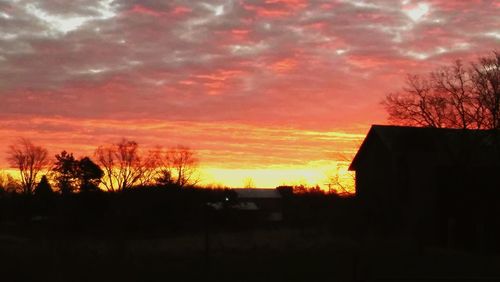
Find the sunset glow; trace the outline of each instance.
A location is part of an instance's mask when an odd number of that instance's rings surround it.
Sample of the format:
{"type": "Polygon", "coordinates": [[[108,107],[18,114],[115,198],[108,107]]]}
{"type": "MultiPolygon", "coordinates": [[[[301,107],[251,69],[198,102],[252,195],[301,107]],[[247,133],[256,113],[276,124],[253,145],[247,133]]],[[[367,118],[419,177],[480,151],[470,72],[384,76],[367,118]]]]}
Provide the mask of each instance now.
{"type": "Polygon", "coordinates": [[[244,178],[252,178],[257,187],[303,184],[325,186],[327,176],[353,156],[371,124],[386,124],[386,116],[380,102],[384,95],[401,89],[406,73],[422,73],[457,59],[468,60],[497,49],[500,42],[500,7],[496,1],[388,1],[339,0],[335,1],[280,0],[256,1],[128,1],[98,0],[69,2],[20,0],[0,3],[0,167],[7,169],[6,150],[19,137],[25,137],[47,148],[52,156],[65,149],[77,156],[91,156],[98,145],[112,143],[124,137],[138,142],[144,150],[157,145],[167,147],[181,144],[194,148],[199,159],[203,183],[242,187],[244,178]]]}

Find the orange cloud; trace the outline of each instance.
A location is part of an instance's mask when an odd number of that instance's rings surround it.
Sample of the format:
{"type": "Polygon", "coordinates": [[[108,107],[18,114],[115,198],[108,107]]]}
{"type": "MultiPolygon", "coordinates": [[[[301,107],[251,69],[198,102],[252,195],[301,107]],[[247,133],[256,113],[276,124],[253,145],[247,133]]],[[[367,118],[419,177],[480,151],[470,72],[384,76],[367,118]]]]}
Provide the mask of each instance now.
{"type": "Polygon", "coordinates": [[[278,73],[287,72],[292,70],[295,69],[298,63],[297,60],[296,60],[292,58],[287,58],[285,59],[284,59],[272,64],[271,67],[272,70],[278,73]]]}
{"type": "MultiPolygon", "coordinates": [[[[236,123],[186,122],[170,122],[158,120],[122,120],[47,118],[34,117],[21,120],[14,118],[0,120],[0,135],[13,137],[0,140],[0,167],[6,167],[6,153],[8,145],[16,141],[15,136],[30,138],[34,143],[48,148],[51,156],[64,150],[75,153],[76,156],[91,156],[98,145],[115,142],[123,137],[137,141],[144,148],[159,146],[167,147],[182,144],[192,147],[197,151],[202,167],[207,170],[220,172],[211,175],[212,181],[224,183],[223,174],[229,170],[240,169],[249,173],[253,171],[258,175],[257,171],[280,169],[282,178],[267,179],[268,186],[278,181],[284,181],[284,175],[290,175],[289,182],[298,181],[302,178],[317,179],[329,167],[343,155],[352,155],[358,145],[364,136],[363,133],[355,133],[328,131],[315,131],[275,126],[274,127],[236,123]],[[290,176],[293,171],[304,171],[304,175],[290,176]],[[315,170],[314,177],[307,177],[315,170]]],[[[264,178],[256,181],[264,185],[264,178]]],[[[233,183],[237,180],[233,177],[228,184],[233,183]]],[[[241,174],[241,182],[245,175],[241,174]]]]}

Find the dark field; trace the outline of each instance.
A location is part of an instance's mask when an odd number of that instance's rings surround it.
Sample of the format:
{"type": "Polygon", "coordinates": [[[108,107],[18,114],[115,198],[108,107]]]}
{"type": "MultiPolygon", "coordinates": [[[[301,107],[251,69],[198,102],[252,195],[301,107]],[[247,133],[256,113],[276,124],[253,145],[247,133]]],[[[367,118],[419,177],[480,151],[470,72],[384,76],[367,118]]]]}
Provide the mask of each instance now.
{"type": "Polygon", "coordinates": [[[497,281],[500,277],[500,259],[496,256],[428,248],[419,250],[403,242],[387,241],[367,242],[361,243],[345,238],[336,237],[329,230],[311,229],[268,228],[259,230],[230,232],[226,231],[213,231],[208,234],[209,249],[206,244],[206,233],[195,233],[164,237],[136,238],[122,236],[66,239],[60,238],[29,238],[7,235],[0,236],[0,249],[3,281],[497,281]]]}
{"type": "Polygon", "coordinates": [[[72,240],[54,239],[23,239],[4,236],[1,241],[2,265],[4,277],[9,277],[8,281],[164,281],[176,277],[183,280],[202,281],[265,281],[269,280],[286,281],[306,281],[310,278],[327,276],[345,281],[351,279],[353,272],[354,251],[352,246],[342,246],[324,234],[302,232],[291,230],[262,230],[232,233],[209,233],[210,247],[207,253],[205,234],[188,234],[173,237],[140,239],[128,238],[81,238],[72,240]]]}
{"type": "Polygon", "coordinates": [[[361,215],[355,199],[315,193],[287,196],[283,198],[283,222],[267,222],[258,217],[237,213],[230,209],[219,211],[207,210],[205,203],[227,197],[227,191],[188,190],[183,191],[141,190],[118,194],[75,195],[42,200],[13,196],[3,198],[1,202],[2,211],[0,225],[0,263],[3,281],[267,281],[500,281],[500,258],[495,251],[424,246],[416,240],[397,234],[370,231],[361,215]]]}

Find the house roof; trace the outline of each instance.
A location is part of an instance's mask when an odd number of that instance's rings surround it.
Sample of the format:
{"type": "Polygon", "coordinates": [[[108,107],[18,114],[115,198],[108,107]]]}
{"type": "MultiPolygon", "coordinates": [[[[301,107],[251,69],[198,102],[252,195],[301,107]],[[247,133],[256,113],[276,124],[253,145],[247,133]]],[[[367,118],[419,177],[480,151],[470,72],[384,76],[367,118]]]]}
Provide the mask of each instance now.
{"type": "Polygon", "coordinates": [[[257,188],[237,188],[232,190],[237,193],[239,199],[248,198],[281,198],[281,195],[277,189],[257,188]]]}
{"type": "Polygon", "coordinates": [[[373,125],[372,126],[348,169],[352,170],[356,170],[357,164],[363,157],[368,149],[369,145],[367,145],[377,138],[390,153],[411,154],[419,154],[422,156],[432,156],[439,159],[443,162],[450,162],[466,155],[469,160],[479,163],[484,163],[499,162],[500,132],[493,130],[474,130],[430,128],[401,126],[373,125]]]}

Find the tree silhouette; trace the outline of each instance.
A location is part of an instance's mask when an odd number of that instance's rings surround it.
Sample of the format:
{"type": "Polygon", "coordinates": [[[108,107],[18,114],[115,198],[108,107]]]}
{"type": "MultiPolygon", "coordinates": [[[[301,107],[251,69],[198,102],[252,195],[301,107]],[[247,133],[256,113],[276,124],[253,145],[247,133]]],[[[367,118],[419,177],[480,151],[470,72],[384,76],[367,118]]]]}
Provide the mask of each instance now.
{"type": "Polygon", "coordinates": [[[84,157],[79,160],[75,159],[72,153],[68,153],[62,150],[61,154],[56,155],[56,160],[52,169],[52,177],[56,183],[57,186],[62,194],[70,194],[78,189],[82,192],[97,190],[102,178],[104,174],[101,168],[88,157],[84,157]]]}
{"type": "Polygon", "coordinates": [[[191,186],[196,184],[199,182],[198,167],[198,159],[194,157],[194,152],[188,147],[180,145],[169,149],[165,154],[162,164],[160,168],[160,178],[164,181],[171,181],[171,183],[181,188],[187,186],[191,186]]]}
{"type": "Polygon", "coordinates": [[[99,189],[98,187],[101,182],[101,178],[105,175],[102,169],[88,157],[84,157],[78,161],[78,176],[80,184],[80,191],[83,192],[95,191],[99,189]]]}
{"type": "Polygon", "coordinates": [[[480,103],[484,109],[487,118],[485,121],[485,127],[498,129],[500,126],[500,53],[494,52],[493,56],[480,58],[477,63],[471,63],[471,78],[475,87],[474,90],[480,103]]]}
{"type": "Polygon", "coordinates": [[[49,163],[48,156],[48,151],[44,148],[33,144],[27,139],[21,138],[17,143],[9,146],[8,155],[7,159],[10,165],[18,169],[20,174],[22,190],[24,194],[32,194],[38,174],[47,167],[49,163]]]}
{"type": "Polygon", "coordinates": [[[56,160],[54,166],[52,170],[53,174],[53,180],[55,180],[57,186],[62,194],[68,194],[72,192],[77,189],[78,185],[78,161],[74,158],[72,153],[68,153],[65,151],[63,151],[55,156],[56,160]]]}
{"type": "Polygon", "coordinates": [[[327,173],[327,181],[326,185],[328,186],[328,192],[344,196],[352,195],[355,191],[355,174],[348,172],[348,164],[338,162],[335,171],[327,173]]]}
{"type": "Polygon", "coordinates": [[[247,178],[243,179],[243,187],[246,188],[255,188],[255,183],[252,177],[245,177],[247,178]]]}
{"type": "Polygon", "coordinates": [[[156,147],[156,148],[149,150],[147,154],[141,162],[141,176],[139,180],[140,185],[145,186],[152,185],[156,183],[159,176],[160,172],[159,168],[161,167],[162,159],[162,151],[160,147],[156,147]]]}
{"type": "Polygon", "coordinates": [[[34,194],[37,196],[43,197],[47,197],[53,194],[53,191],[51,186],[45,174],[41,178],[40,182],[37,185],[34,190],[34,194]]]}
{"type": "Polygon", "coordinates": [[[485,129],[500,129],[500,53],[493,52],[493,55],[483,57],[465,67],[461,61],[457,61],[450,66],[440,68],[425,76],[417,75],[409,75],[402,92],[387,95],[382,102],[386,109],[392,122],[408,125],[442,128],[485,129]]]}
{"type": "Polygon", "coordinates": [[[156,178],[156,184],[157,184],[164,187],[174,186],[175,184],[175,182],[171,174],[171,171],[167,169],[162,168],[161,167],[157,177],[156,178]]]}
{"type": "Polygon", "coordinates": [[[127,139],[122,139],[120,142],[106,146],[99,146],[96,151],[95,154],[97,161],[103,169],[104,173],[104,177],[102,183],[108,191],[119,191],[130,188],[135,185],[140,184],[146,175],[150,180],[154,179],[154,172],[156,172],[157,168],[155,159],[157,155],[153,152],[144,156],[140,152],[138,143],[127,139]]]}

